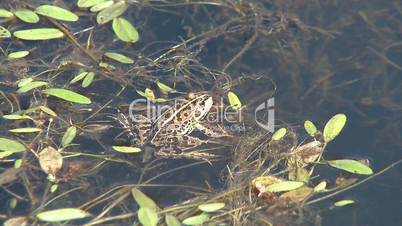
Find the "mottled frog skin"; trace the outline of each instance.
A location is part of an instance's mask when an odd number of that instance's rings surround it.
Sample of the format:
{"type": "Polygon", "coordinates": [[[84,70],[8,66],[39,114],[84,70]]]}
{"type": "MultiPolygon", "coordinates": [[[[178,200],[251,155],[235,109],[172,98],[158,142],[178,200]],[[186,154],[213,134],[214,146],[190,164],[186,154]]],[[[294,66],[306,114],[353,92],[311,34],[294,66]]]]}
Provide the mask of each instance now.
{"type": "Polygon", "coordinates": [[[132,145],[140,147],[146,144],[150,144],[156,147],[155,156],[178,158],[199,158],[204,159],[209,158],[211,154],[199,152],[186,152],[186,150],[192,149],[206,143],[211,143],[211,138],[232,136],[217,123],[206,120],[206,116],[213,110],[214,102],[212,96],[204,93],[196,94],[192,93],[183,98],[178,100],[174,106],[171,106],[158,117],[153,120],[142,114],[134,114],[132,119],[119,112],[118,120],[124,129],[126,130],[132,141],[132,145]],[[198,130],[208,137],[207,139],[201,139],[192,135],[193,130],[198,130]]]}

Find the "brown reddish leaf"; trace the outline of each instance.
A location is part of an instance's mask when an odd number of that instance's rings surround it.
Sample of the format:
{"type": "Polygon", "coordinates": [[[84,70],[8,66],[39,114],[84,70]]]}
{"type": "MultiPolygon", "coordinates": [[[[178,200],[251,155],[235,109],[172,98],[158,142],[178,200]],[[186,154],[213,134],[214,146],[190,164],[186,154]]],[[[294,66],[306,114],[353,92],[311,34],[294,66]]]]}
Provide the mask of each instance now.
{"type": "Polygon", "coordinates": [[[39,160],[40,166],[45,173],[50,175],[55,176],[62,166],[63,162],[63,158],[61,154],[55,149],[51,146],[44,148],[39,154],[39,160]]]}
{"type": "Polygon", "coordinates": [[[24,216],[18,216],[20,217],[16,217],[10,218],[3,223],[4,226],[27,226],[28,224],[28,218],[24,216]]]}

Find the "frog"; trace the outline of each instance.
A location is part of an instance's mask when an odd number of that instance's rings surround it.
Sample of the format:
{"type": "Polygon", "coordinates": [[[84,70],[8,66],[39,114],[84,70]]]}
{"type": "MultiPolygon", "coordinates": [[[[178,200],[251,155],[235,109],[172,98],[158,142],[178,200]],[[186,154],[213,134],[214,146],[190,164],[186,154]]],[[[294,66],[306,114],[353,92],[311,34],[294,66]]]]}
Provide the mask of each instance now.
{"type": "Polygon", "coordinates": [[[207,116],[212,113],[216,114],[217,109],[214,105],[214,99],[210,94],[201,92],[202,93],[191,93],[184,97],[179,99],[171,106],[157,117],[152,119],[142,114],[135,114],[130,118],[119,112],[117,117],[121,126],[127,133],[131,140],[131,145],[138,147],[142,147],[146,145],[151,145],[155,147],[154,155],[157,157],[178,158],[207,159],[215,155],[204,152],[190,151],[204,144],[213,143],[219,143],[215,138],[234,137],[231,133],[225,130],[222,125],[214,121],[208,120],[207,116]],[[205,135],[208,139],[202,139],[193,135],[193,131],[198,131],[205,135]]]}

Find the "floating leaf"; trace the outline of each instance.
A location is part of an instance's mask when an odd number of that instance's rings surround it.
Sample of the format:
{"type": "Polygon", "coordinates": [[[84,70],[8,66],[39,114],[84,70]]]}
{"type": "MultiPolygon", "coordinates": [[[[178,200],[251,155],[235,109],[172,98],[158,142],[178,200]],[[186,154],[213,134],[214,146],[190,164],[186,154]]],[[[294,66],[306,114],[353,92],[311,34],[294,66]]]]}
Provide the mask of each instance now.
{"type": "Polygon", "coordinates": [[[55,39],[64,37],[64,33],[61,31],[55,28],[39,28],[35,29],[32,29],[16,31],[12,34],[18,38],[25,40],[44,40],[55,39]]]}
{"type": "Polygon", "coordinates": [[[136,147],[124,146],[112,146],[112,148],[116,151],[124,153],[136,153],[141,152],[141,149],[136,147]]]}
{"type": "Polygon", "coordinates": [[[85,77],[82,82],[82,87],[85,88],[89,86],[93,81],[95,76],[95,73],[93,72],[89,72],[85,77]]]}
{"type": "Polygon", "coordinates": [[[0,138],[0,151],[11,152],[13,153],[17,152],[21,152],[26,150],[26,147],[22,144],[16,141],[10,139],[4,138],[0,138]]]}
{"type": "Polygon", "coordinates": [[[76,127],[72,126],[68,128],[64,134],[62,138],[61,143],[62,147],[65,147],[72,142],[76,135],[77,130],[76,127]]]}
{"type": "Polygon", "coordinates": [[[39,153],[39,163],[42,170],[47,174],[49,174],[55,177],[56,173],[61,169],[63,162],[63,158],[61,154],[54,148],[50,146],[45,148],[39,153]]]}
{"type": "Polygon", "coordinates": [[[47,211],[42,212],[36,215],[37,218],[42,221],[49,222],[55,222],[68,221],[77,219],[81,219],[86,217],[91,216],[91,214],[83,210],[76,208],[60,208],[62,209],[58,209],[47,211]]]}
{"type": "Polygon", "coordinates": [[[29,51],[16,51],[18,52],[13,52],[9,54],[8,53],[8,58],[11,59],[17,59],[22,58],[28,55],[29,55],[29,51]]]}
{"type": "Polygon", "coordinates": [[[17,93],[24,93],[36,88],[47,85],[48,84],[47,82],[39,81],[34,81],[29,83],[28,83],[24,85],[17,90],[17,93]]]}
{"type": "Polygon", "coordinates": [[[63,21],[74,22],[78,20],[79,18],[77,15],[68,10],[57,6],[51,5],[42,5],[38,7],[37,7],[35,11],[38,14],[49,17],[54,19],[63,21]]]}
{"type": "Polygon", "coordinates": [[[83,72],[82,72],[75,76],[70,82],[70,84],[73,84],[83,79],[83,78],[89,73],[85,71],[83,72]]]}
{"type": "Polygon", "coordinates": [[[7,18],[13,17],[14,15],[13,13],[9,11],[2,8],[0,8],[0,17],[7,18]]]}
{"type": "Polygon", "coordinates": [[[293,190],[299,188],[303,186],[304,184],[303,182],[293,181],[283,181],[285,182],[281,182],[270,185],[266,187],[266,190],[270,192],[280,192],[293,190]]]}
{"type": "Polygon", "coordinates": [[[84,104],[90,104],[91,102],[91,100],[87,97],[69,90],[64,89],[60,88],[52,88],[48,89],[42,90],[42,93],[60,98],[61,99],[75,103],[84,104]]]}
{"type": "Polygon", "coordinates": [[[15,133],[29,133],[38,132],[42,131],[42,129],[33,127],[24,127],[26,128],[21,128],[11,129],[8,131],[15,133]]]}
{"type": "Polygon", "coordinates": [[[40,18],[39,17],[35,12],[28,9],[19,9],[14,12],[14,15],[21,20],[27,23],[35,23],[39,22],[40,18]]]}
{"type": "Polygon", "coordinates": [[[136,91],[138,94],[148,99],[148,100],[155,101],[155,97],[154,93],[151,89],[147,88],[146,88],[144,92],[137,90],[136,91]]]}
{"type": "Polygon", "coordinates": [[[165,85],[167,84],[162,83],[159,81],[155,82],[157,83],[157,85],[161,91],[161,92],[166,93],[176,93],[177,91],[169,86],[165,85]]]}
{"type": "Polygon", "coordinates": [[[324,139],[324,141],[327,143],[334,139],[335,137],[339,135],[339,134],[342,130],[345,124],[347,119],[345,115],[343,114],[338,114],[334,116],[326,123],[323,133],[324,139]]]}
{"type": "Polygon", "coordinates": [[[14,168],[19,169],[22,165],[22,159],[16,159],[14,162],[14,168]]]}
{"type": "Polygon", "coordinates": [[[183,224],[188,225],[201,225],[207,221],[209,220],[209,215],[208,215],[204,213],[199,215],[198,215],[187,218],[182,221],[183,224]]]}
{"type": "Polygon", "coordinates": [[[134,60],[122,54],[111,52],[105,52],[107,53],[103,54],[109,58],[124,64],[130,64],[134,63],[134,60]]]}
{"type": "Polygon", "coordinates": [[[151,209],[156,210],[159,208],[153,200],[136,188],[132,188],[132,190],[131,191],[134,198],[138,205],[142,208],[147,208],[151,209]]]}
{"type": "Polygon", "coordinates": [[[8,115],[5,115],[1,116],[5,119],[12,120],[18,120],[29,119],[33,119],[27,115],[11,114],[8,115]]]}
{"type": "Polygon", "coordinates": [[[57,116],[56,112],[55,112],[51,109],[45,106],[39,106],[39,109],[44,112],[50,115],[55,117],[57,116]]]}
{"type": "Polygon", "coordinates": [[[98,24],[104,24],[123,14],[126,10],[128,7],[128,5],[124,2],[126,1],[119,1],[112,5],[99,12],[96,19],[98,24]]]}
{"type": "Polygon", "coordinates": [[[58,187],[58,184],[53,184],[50,188],[50,192],[53,193],[56,191],[57,191],[58,187]]]}
{"type": "Polygon", "coordinates": [[[93,6],[97,4],[99,4],[107,0],[78,0],[77,5],[79,7],[84,8],[93,6]]]}
{"type": "Polygon", "coordinates": [[[317,132],[317,129],[313,122],[312,122],[308,120],[307,119],[304,123],[304,127],[307,133],[312,137],[314,137],[317,132]]]}
{"type": "Polygon", "coordinates": [[[145,207],[140,207],[140,209],[138,211],[138,218],[140,222],[143,226],[156,226],[159,220],[157,212],[153,209],[145,207]]]}
{"type": "Polygon", "coordinates": [[[112,5],[115,2],[112,0],[107,0],[109,1],[104,1],[97,4],[91,7],[90,10],[92,12],[97,12],[102,10],[112,5]]]}
{"type": "Polygon", "coordinates": [[[353,200],[340,200],[342,201],[338,201],[334,203],[334,206],[339,207],[340,207],[353,204],[356,202],[353,200]]]}
{"type": "Polygon", "coordinates": [[[319,184],[314,187],[314,192],[320,192],[325,191],[327,184],[327,182],[325,181],[321,181],[319,184]]]}
{"type": "Polygon", "coordinates": [[[287,131],[287,129],[285,128],[281,128],[278,130],[273,134],[271,139],[275,141],[277,141],[281,139],[286,135],[287,131]]]}
{"type": "Polygon", "coordinates": [[[215,202],[217,203],[210,203],[199,205],[198,208],[199,209],[204,212],[214,212],[221,209],[225,207],[225,203],[219,202],[215,202]]]}
{"type": "Polygon", "coordinates": [[[24,78],[22,79],[21,79],[16,82],[18,87],[21,87],[27,84],[32,82],[33,80],[33,78],[24,78]]]}
{"type": "Polygon", "coordinates": [[[167,226],[181,226],[181,224],[179,220],[174,216],[169,214],[166,214],[165,218],[165,222],[167,226]]]}
{"type": "Polygon", "coordinates": [[[11,34],[9,30],[2,26],[0,26],[0,38],[11,38],[11,34]]]}
{"type": "Polygon", "coordinates": [[[107,70],[111,70],[110,71],[117,69],[112,65],[104,62],[100,62],[99,65],[99,67],[103,68],[107,70]]]}
{"type": "Polygon", "coordinates": [[[115,33],[119,39],[125,42],[135,43],[136,42],[139,40],[139,36],[138,32],[134,26],[127,20],[119,17],[120,18],[115,18],[113,21],[112,27],[115,33]]]}
{"type": "Polygon", "coordinates": [[[334,160],[328,161],[328,164],[333,167],[344,170],[348,172],[356,174],[369,175],[373,174],[373,173],[372,169],[368,166],[358,161],[354,160],[347,159],[344,159],[340,160],[334,160]]]}
{"type": "Polygon", "coordinates": [[[233,109],[238,110],[240,109],[242,105],[240,100],[236,94],[234,92],[230,91],[227,94],[227,95],[229,102],[230,105],[233,109]]]}

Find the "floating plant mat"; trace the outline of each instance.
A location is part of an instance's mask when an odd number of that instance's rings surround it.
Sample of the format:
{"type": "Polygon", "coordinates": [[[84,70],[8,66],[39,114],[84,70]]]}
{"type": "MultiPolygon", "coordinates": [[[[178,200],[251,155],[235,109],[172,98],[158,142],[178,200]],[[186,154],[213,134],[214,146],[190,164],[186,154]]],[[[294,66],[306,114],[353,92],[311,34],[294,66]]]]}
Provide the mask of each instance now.
{"type": "Polygon", "coordinates": [[[135,225],[296,225],[321,225],[321,215],[316,209],[317,205],[331,213],[364,207],[358,187],[398,165],[401,160],[379,166],[379,161],[368,154],[355,158],[344,138],[357,139],[360,134],[349,135],[357,120],[368,120],[370,125],[388,121],[377,133],[397,144],[401,124],[400,105],[396,100],[402,97],[398,84],[400,78],[399,41],[389,36],[401,26],[400,21],[379,15],[400,15],[400,3],[385,3],[380,12],[370,8],[374,3],[368,0],[366,9],[357,8],[353,3],[306,2],[268,1],[183,1],[79,0],[51,2],[37,0],[19,2],[15,4],[0,2],[0,111],[0,173],[1,197],[0,218],[7,225],[53,224],[102,225],[106,224],[135,225]],[[347,42],[365,36],[359,33],[348,37],[350,26],[364,27],[372,35],[356,44],[347,42]],[[370,108],[380,108],[391,115],[371,116],[370,108]],[[381,20],[392,20],[390,27],[377,26],[381,20]]]}

